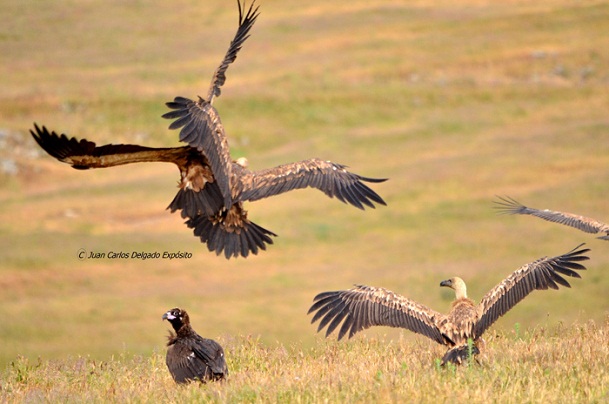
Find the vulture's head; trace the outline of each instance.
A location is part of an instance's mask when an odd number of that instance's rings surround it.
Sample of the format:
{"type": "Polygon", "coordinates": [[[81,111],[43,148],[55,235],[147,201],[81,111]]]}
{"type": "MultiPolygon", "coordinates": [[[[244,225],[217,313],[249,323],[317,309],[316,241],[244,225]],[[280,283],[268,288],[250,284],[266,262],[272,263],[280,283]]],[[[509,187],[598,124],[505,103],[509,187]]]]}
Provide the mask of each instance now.
{"type": "Polygon", "coordinates": [[[244,168],[248,168],[249,164],[249,163],[248,159],[244,157],[239,157],[235,162],[235,163],[244,168]]]}
{"type": "Polygon", "coordinates": [[[465,281],[458,277],[454,277],[443,281],[440,284],[441,287],[448,287],[454,290],[456,295],[456,299],[467,298],[467,293],[465,281]]]}
{"type": "Polygon", "coordinates": [[[188,325],[190,323],[188,314],[185,310],[178,308],[174,308],[163,314],[162,319],[169,321],[176,332],[184,325],[188,325]]]}

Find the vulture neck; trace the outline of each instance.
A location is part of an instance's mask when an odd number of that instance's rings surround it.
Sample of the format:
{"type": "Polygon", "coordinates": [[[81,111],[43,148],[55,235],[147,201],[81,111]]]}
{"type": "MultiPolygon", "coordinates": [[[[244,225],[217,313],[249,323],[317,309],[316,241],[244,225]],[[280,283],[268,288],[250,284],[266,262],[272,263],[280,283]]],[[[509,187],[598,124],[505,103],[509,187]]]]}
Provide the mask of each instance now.
{"type": "Polygon", "coordinates": [[[169,332],[167,346],[175,344],[178,340],[190,337],[194,334],[196,334],[189,324],[182,324],[178,326],[173,324],[172,325],[173,329],[177,333],[169,332]]]}
{"type": "Polygon", "coordinates": [[[455,300],[468,299],[467,294],[466,286],[465,283],[461,282],[454,286],[455,296],[455,300]]]}
{"type": "Polygon", "coordinates": [[[194,332],[190,324],[183,324],[180,328],[175,330],[177,334],[178,337],[183,337],[192,335],[194,332]]]}

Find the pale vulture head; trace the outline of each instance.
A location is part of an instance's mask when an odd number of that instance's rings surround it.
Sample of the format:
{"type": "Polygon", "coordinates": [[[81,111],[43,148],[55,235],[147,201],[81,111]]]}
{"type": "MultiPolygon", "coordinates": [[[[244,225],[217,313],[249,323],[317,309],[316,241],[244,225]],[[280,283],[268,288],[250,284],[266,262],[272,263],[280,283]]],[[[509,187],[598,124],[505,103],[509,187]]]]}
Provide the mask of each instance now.
{"type": "Polygon", "coordinates": [[[237,164],[244,168],[247,168],[249,164],[248,159],[244,157],[241,157],[236,160],[236,162],[237,164]]]}
{"type": "Polygon", "coordinates": [[[441,287],[448,287],[454,290],[456,295],[456,299],[467,298],[467,293],[465,281],[458,277],[454,277],[447,280],[442,281],[440,284],[441,287]]]}

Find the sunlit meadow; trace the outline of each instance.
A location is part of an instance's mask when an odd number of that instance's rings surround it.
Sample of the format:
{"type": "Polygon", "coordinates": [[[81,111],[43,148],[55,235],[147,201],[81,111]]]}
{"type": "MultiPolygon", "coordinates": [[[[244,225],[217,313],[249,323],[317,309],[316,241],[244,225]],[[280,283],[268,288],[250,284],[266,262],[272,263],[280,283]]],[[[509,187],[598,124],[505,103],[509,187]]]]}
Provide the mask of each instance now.
{"type": "Polygon", "coordinates": [[[337,2],[260,0],[261,14],[215,102],[226,129],[233,157],[247,156],[254,170],[315,156],[345,164],[356,174],[390,179],[373,187],[389,205],[362,212],[313,190],[303,190],[247,204],[250,219],[278,234],[274,244],[257,256],[229,261],[208,252],[177,215],[165,210],[177,190],[178,171],[172,165],[146,164],[80,172],[51,158],[38,148],[28,132],[35,121],[59,132],[103,143],[135,143],[158,147],[179,145],[176,132],[167,130],[164,103],[176,96],[202,96],[237,27],[237,2],[216,0],[159,2],[0,0],[0,205],[0,398],[11,401],[348,401],[600,402],[607,401],[609,244],[577,230],[528,217],[499,216],[492,208],[495,195],[509,195],[530,206],[573,212],[609,222],[606,193],[609,174],[609,5],[599,1],[409,2],[386,0],[337,2]],[[475,300],[521,265],[541,257],[563,254],[584,241],[591,250],[586,272],[567,289],[533,293],[490,329],[482,364],[458,369],[436,367],[443,348],[403,330],[373,328],[349,341],[324,340],[305,314],[317,292],[349,288],[355,283],[386,287],[440,311],[448,311],[453,295],[437,286],[441,280],[457,275],[466,280],[470,296],[475,300]],[[168,325],[160,316],[175,305],[189,310],[196,331],[224,344],[232,375],[225,384],[177,388],[165,369],[163,354],[168,325]],[[189,259],[77,259],[81,248],[89,252],[188,252],[189,259]]]}

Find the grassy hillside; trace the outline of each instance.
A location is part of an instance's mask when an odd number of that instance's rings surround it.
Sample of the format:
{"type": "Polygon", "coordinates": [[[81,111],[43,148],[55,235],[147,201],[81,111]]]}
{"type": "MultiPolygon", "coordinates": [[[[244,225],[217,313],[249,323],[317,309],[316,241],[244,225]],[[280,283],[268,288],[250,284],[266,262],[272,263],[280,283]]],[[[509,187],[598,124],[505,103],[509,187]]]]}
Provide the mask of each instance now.
{"type": "MultiPolygon", "coordinates": [[[[165,102],[175,97],[203,94],[237,27],[235,2],[178,0],[173,2],[59,1],[43,4],[30,0],[21,2],[0,1],[0,115],[0,327],[0,370],[22,355],[31,363],[68,359],[83,356],[85,366],[123,354],[139,356],[145,367],[159,366],[167,325],[160,321],[162,313],[176,305],[187,309],[200,334],[229,341],[235,336],[252,336],[265,349],[295,346],[289,353],[312,350],[322,357],[327,348],[305,315],[315,294],[360,283],[390,288],[440,311],[448,310],[452,295],[437,287],[440,281],[458,274],[468,282],[470,296],[476,300],[513,270],[540,257],[565,253],[583,241],[591,248],[589,270],[567,290],[533,293],[492,328],[512,331],[516,322],[525,330],[593,320],[603,323],[609,307],[608,243],[569,228],[531,218],[497,216],[491,207],[494,195],[509,195],[533,207],[570,211],[609,221],[605,192],[609,177],[609,35],[609,5],[600,1],[555,1],[548,4],[508,1],[497,4],[475,1],[450,2],[352,1],[337,4],[320,1],[260,1],[262,13],[237,60],[228,70],[227,82],[215,104],[229,136],[233,157],[247,156],[254,170],[314,156],[346,164],[357,174],[391,179],[374,187],[389,205],[363,212],[307,189],[247,205],[250,219],[280,235],[268,251],[251,258],[227,261],[208,252],[183,224],[181,218],[164,210],[175,194],[178,171],[170,165],[138,165],[80,173],[44,154],[27,133],[33,122],[102,144],[124,142],[160,146],[178,146],[177,132],[167,130],[165,102]],[[191,252],[187,260],[78,260],[79,249],[96,252],[191,252]]],[[[372,329],[364,335],[400,342],[397,350],[406,357],[418,339],[400,330],[372,329]]],[[[231,349],[242,349],[238,338],[231,349]]]]}
{"type": "Polygon", "coordinates": [[[100,361],[85,357],[73,357],[57,361],[35,361],[19,358],[10,364],[2,375],[0,398],[4,401],[103,402],[360,402],[455,402],[484,403],[493,402],[522,403],[607,402],[609,377],[604,359],[609,353],[606,341],[609,325],[590,323],[561,327],[551,330],[540,328],[519,334],[514,331],[495,335],[487,339],[487,349],[479,364],[459,368],[439,366],[440,346],[420,340],[415,344],[405,340],[360,339],[350,344],[326,342],[309,349],[294,345],[270,347],[254,338],[240,336],[221,341],[227,349],[228,365],[232,371],[226,382],[200,386],[196,384],[176,387],[165,367],[163,355],[157,352],[144,356],[133,356],[123,353],[100,361]]]}

